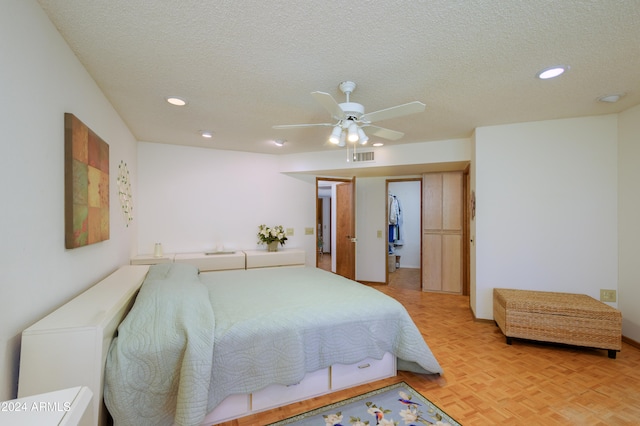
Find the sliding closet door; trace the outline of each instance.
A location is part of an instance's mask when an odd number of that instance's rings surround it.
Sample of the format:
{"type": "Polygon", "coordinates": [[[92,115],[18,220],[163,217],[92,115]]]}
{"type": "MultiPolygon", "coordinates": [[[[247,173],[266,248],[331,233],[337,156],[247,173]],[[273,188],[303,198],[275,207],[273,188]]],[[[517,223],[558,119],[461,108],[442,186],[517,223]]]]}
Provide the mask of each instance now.
{"type": "Polygon", "coordinates": [[[461,294],[463,279],[463,197],[463,172],[448,172],[446,173],[429,173],[423,175],[423,280],[422,287],[423,291],[436,291],[461,294]]]}

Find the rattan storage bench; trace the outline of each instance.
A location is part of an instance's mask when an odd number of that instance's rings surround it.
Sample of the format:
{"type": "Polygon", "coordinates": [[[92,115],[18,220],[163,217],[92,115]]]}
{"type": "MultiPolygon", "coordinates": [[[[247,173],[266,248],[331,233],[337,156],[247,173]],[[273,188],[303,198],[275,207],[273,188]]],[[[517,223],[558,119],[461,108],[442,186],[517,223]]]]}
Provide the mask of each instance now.
{"type": "Polygon", "coordinates": [[[622,324],[622,316],[620,311],[587,295],[566,293],[494,288],[493,295],[493,308],[494,320],[506,338],[507,344],[512,344],[512,338],[518,338],[544,342],[548,342],[602,349],[608,350],[608,356],[615,359],[617,352],[621,350],[622,324]]]}

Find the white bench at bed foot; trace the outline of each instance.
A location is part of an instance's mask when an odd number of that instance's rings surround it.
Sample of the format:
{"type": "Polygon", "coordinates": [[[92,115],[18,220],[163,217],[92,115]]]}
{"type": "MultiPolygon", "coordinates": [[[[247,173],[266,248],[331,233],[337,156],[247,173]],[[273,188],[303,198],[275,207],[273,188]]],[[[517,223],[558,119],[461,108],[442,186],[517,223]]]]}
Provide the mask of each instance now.
{"type": "Polygon", "coordinates": [[[288,386],[272,385],[253,394],[233,395],[227,398],[206,417],[202,425],[210,425],[230,420],[329,393],[343,389],[397,375],[396,364],[396,357],[387,352],[381,360],[369,358],[357,363],[349,365],[338,364],[328,368],[307,374],[300,383],[288,386]]]}

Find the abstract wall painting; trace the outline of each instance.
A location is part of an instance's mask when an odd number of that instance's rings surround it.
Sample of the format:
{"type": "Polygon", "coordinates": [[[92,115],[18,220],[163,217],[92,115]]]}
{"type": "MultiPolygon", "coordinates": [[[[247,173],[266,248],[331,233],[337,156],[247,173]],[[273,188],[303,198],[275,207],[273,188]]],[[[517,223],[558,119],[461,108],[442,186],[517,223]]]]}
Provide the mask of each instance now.
{"type": "Polygon", "coordinates": [[[67,249],[77,248],[109,239],[109,145],[71,113],[65,113],[65,245],[67,249]]]}

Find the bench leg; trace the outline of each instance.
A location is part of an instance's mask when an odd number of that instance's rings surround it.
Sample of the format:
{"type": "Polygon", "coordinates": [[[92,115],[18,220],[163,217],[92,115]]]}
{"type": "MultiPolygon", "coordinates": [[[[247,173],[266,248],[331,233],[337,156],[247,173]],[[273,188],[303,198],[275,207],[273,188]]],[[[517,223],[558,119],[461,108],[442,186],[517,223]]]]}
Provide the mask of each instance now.
{"type": "Polygon", "coordinates": [[[613,350],[608,350],[608,358],[612,359],[616,359],[616,357],[617,351],[613,350]]]}

